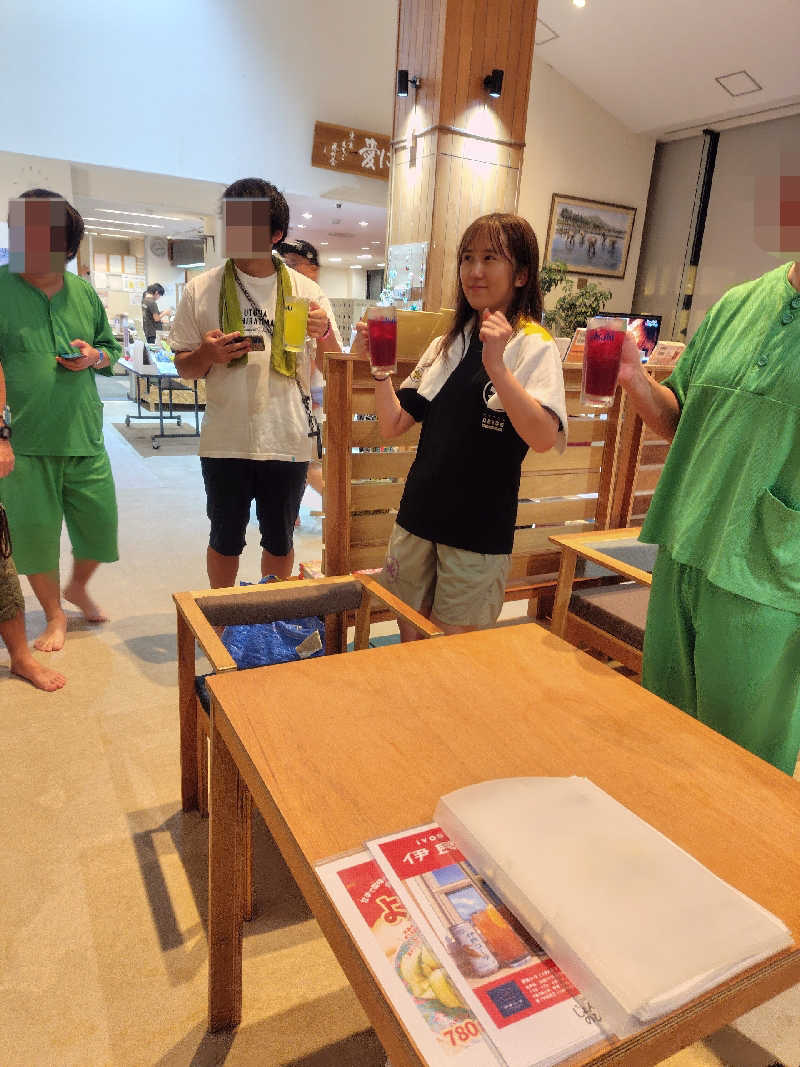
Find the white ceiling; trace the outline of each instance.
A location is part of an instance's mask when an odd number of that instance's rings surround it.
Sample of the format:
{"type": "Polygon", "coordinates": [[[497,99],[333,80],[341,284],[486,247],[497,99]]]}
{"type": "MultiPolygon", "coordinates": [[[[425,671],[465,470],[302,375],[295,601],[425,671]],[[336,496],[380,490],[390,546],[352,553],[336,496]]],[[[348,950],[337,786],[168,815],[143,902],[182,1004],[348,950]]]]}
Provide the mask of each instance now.
{"type": "MultiPolygon", "coordinates": [[[[366,269],[382,266],[384,262],[387,218],[386,207],[336,201],[328,198],[287,195],[290,206],[290,218],[289,239],[300,238],[308,241],[317,248],[321,265],[342,268],[366,269]]],[[[380,183],[387,192],[388,183],[380,183]]]]}
{"type": "Polygon", "coordinates": [[[740,125],[748,115],[759,121],[800,112],[800,3],[796,0],[651,0],[588,0],[581,10],[569,0],[539,0],[534,64],[542,59],[636,133],[646,133],[663,140],[689,136],[708,126],[740,125]],[[731,97],[715,78],[745,70],[762,88],[745,95],[731,97]]]}
{"type": "MultiPolygon", "coordinates": [[[[387,216],[386,206],[355,204],[324,197],[311,197],[286,194],[290,209],[289,238],[301,238],[309,241],[317,248],[321,265],[342,268],[367,269],[384,265],[387,216]]],[[[141,203],[120,203],[77,195],[74,199],[76,207],[83,217],[88,231],[121,237],[161,235],[165,237],[186,236],[203,233],[204,221],[201,217],[162,206],[154,206],[141,203]]],[[[209,203],[208,212],[214,216],[218,205],[209,203]]],[[[384,193],[389,186],[382,182],[384,193]]]]}
{"type": "Polygon", "coordinates": [[[203,218],[163,206],[154,206],[137,203],[122,203],[83,196],[74,196],[74,205],[83,218],[88,231],[96,234],[100,233],[127,238],[134,236],[153,236],[158,235],[167,237],[203,234],[203,218]]]}

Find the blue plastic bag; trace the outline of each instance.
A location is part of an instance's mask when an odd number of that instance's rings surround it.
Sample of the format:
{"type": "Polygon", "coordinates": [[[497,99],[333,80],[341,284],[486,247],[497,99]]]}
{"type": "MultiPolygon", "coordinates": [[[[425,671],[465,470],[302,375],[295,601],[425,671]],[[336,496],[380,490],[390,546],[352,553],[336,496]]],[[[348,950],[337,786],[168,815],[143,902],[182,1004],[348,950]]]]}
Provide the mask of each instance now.
{"type": "MultiPolygon", "coordinates": [[[[314,658],[324,654],[325,637],[324,622],[320,617],[313,616],[288,620],[277,620],[270,623],[240,625],[225,627],[221,640],[240,670],[261,666],[294,661],[303,658],[314,658]],[[297,651],[297,646],[316,632],[320,633],[320,648],[316,651],[301,657],[297,651]]],[[[271,575],[261,579],[260,585],[275,580],[271,575]]]]}

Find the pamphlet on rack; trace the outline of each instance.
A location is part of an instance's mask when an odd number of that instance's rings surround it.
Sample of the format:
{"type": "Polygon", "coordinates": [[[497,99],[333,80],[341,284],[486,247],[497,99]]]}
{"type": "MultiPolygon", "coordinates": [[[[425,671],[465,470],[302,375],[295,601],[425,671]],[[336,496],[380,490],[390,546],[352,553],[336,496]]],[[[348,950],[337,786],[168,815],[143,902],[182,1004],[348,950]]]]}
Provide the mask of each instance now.
{"type": "Polygon", "coordinates": [[[439,960],[410,918],[404,905],[370,853],[365,851],[317,864],[316,872],[342,919],[351,931],[366,961],[425,1060],[432,1067],[451,1064],[455,1067],[496,1067],[502,1060],[485,1035],[483,1029],[454,988],[439,960]]]}
{"type": "Polygon", "coordinates": [[[434,823],[367,842],[369,850],[407,908],[408,913],[435,954],[446,967],[457,990],[509,1067],[547,1067],[607,1037],[598,1013],[515,918],[439,826],[434,823]]]}

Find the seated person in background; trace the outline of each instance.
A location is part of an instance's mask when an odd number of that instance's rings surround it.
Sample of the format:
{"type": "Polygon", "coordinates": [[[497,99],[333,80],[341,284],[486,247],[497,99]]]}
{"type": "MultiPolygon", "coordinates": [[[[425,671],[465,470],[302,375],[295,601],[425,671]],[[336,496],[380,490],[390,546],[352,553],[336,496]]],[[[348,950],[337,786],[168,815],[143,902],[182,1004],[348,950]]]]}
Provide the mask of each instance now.
{"type": "Polygon", "coordinates": [[[143,330],[146,341],[151,344],[155,343],[157,330],[167,330],[173,309],[167,308],[163,311],[159,311],[157,300],[165,295],[165,288],[159,283],[152,283],[145,291],[142,298],[142,310],[143,330]]]}
{"type": "MultiPolygon", "coordinates": [[[[277,251],[291,268],[318,283],[319,273],[318,253],[315,247],[307,241],[299,240],[283,241],[277,247],[277,251]]],[[[318,420],[321,418],[324,380],[321,372],[313,361],[312,352],[312,367],[311,388],[312,412],[318,420]]],[[[312,458],[308,468],[307,483],[321,495],[323,491],[322,464],[320,459],[312,458]]],[[[332,328],[341,349],[341,339],[335,321],[332,321],[332,328]]],[[[309,340],[308,345],[315,346],[316,342],[309,340]]]]}
{"type": "MultiPolygon", "coordinates": [[[[431,343],[412,373],[396,392],[386,373],[374,370],[376,407],[381,434],[388,439],[404,434],[416,422],[423,423],[416,456],[408,475],[380,580],[386,587],[449,634],[493,625],[502,609],[513,544],[522,461],[530,447],[539,452],[566,448],[567,416],[561,358],[554,341],[541,324],[542,310],[537,239],[527,220],[515,215],[498,213],[479,217],[464,233],[457,252],[458,292],[451,331],[431,343]]],[[[367,341],[366,323],[360,322],[354,353],[367,341]]],[[[415,639],[416,633],[400,622],[402,640],[415,639]]]]}

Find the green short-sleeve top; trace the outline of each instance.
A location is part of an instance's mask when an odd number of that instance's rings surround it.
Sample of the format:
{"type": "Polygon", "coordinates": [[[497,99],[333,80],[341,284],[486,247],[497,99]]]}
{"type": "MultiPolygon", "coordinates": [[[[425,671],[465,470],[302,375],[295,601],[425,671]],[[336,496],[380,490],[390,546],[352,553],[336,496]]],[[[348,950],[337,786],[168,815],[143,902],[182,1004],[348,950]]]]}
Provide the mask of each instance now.
{"type": "Polygon", "coordinates": [[[72,340],[81,339],[106,352],[113,365],[121,356],[121,347],[114,338],[104,309],[97,294],[86,281],[69,272],[64,273],[64,287],[51,298],[5,267],[0,267],[0,360],[6,380],[8,403],[12,411],[13,445],[18,454],[71,456],[94,455],[103,449],[102,408],[93,373],[111,374],[110,367],[97,372],[68,370],[55,361],[57,355],[76,351],[71,345],[72,340]]]}
{"type": "Polygon", "coordinates": [[[787,281],[791,265],[784,265],[751,282],[732,289],[709,311],[666,383],[674,392],[681,408],[677,430],[641,533],[641,540],[662,545],[676,561],[700,569],[712,584],[757,602],[800,613],[800,293],[787,281]]]}

